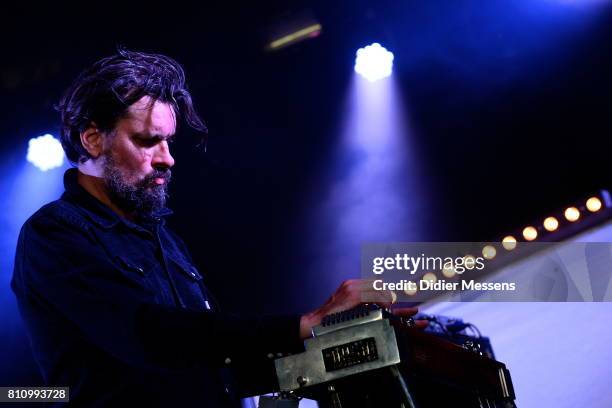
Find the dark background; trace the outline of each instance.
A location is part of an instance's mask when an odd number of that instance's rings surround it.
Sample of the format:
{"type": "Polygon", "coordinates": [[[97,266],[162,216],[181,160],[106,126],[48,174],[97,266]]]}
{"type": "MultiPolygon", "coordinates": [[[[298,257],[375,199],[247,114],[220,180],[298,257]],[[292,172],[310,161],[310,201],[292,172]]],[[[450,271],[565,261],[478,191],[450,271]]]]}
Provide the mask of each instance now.
{"type": "MultiPolygon", "coordinates": [[[[309,211],[330,194],[330,187],[343,173],[329,170],[351,80],[356,49],[377,40],[395,53],[394,78],[402,96],[422,166],[420,173],[429,192],[420,208],[429,228],[410,238],[426,241],[481,241],[498,239],[507,232],[611,185],[608,142],[612,129],[612,8],[608,2],[548,0],[513,1],[343,1],[220,3],[141,5],[107,3],[75,9],[57,4],[44,7],[29,5],[20,10],[7,10],[2,17],[2,57],[0,61],[0,153],[26,147],[29,138],[48,132],[58,135],[58,118],[53,108],[64,88],[84,68],[122,45],[132,49],[168,54],[184,65],[195,102],[210,129],[206,152],[198,145],[198,135],[182,125],[174,149],[171,224],[187,243],[225,309],[256,312],[297,312],[316,307],[346,275],[327,277],[325,288],[317,286],[320,276],[308,274],[313,258],[331,259],[323,249],[326,236],[315,237],[303,226],[313,215],[309,211]],[[308,8],[324,26],[321,36],[274,53],[264,52],[265,32],[273,23],[286,20],[308,8]]],[[[22,372],[6,371],[2,382],[27,383],[33,366],[23,362],[22,372]]],[[[11,333],[13,346],[23,336],[19,328],[11,333]]],[[[26,343],[11,353],[27,357],[26,343]]],[[[10,267],[2,272],[4,282],[10,280],[10,267]]],[[[2,244],[14,248],[16,237],[2,244]]]]}

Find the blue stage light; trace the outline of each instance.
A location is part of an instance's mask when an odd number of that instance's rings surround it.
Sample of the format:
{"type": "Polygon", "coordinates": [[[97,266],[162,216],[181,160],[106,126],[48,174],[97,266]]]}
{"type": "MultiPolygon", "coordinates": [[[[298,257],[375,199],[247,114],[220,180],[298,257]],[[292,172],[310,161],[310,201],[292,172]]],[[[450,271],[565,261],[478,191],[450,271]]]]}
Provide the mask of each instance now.
{"type": "Polygon", "coordinates": [[[358,50],[356,54],[356,59],[354,68],[356,72],[372,82],[390,76],[392,72],[393,62],[394,57],[393,53],[387,50],[378,43],[374,43],[358,50]]]}
{"type": "Polygon", "coordinates": [[[42,171],[46,171],[63,165],[64,161],[64,152],[60,141],[51,135],[46,133],[45,135],[30,139],[28,144],[27,161],[31,163],[42,171]]]}

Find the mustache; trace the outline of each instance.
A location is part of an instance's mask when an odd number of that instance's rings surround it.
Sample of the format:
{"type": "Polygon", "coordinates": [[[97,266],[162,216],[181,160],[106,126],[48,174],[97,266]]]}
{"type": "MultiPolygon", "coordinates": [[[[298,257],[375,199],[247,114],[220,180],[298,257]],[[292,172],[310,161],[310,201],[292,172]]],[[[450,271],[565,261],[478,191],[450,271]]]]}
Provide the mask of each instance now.
{"type": "Polygon", "coordinates": [[[149,174],[143,179],[141,183],[146,186],[153,185],[157,185],[154,181],[155,179],[160,178],[165,180],[164,186],[171,180],[172,176],[171,170],[169,169],[159,170],[161,169],[156,169],[149,174]]]}

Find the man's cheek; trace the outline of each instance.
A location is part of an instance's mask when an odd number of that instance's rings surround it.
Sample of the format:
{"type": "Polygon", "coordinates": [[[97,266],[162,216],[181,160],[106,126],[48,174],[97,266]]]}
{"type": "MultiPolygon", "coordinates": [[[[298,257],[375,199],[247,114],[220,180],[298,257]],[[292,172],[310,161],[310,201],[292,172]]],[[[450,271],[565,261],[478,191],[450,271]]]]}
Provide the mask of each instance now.
{"type": "Polygon", "coordinates": [[[132,159],[126,167],[134,179],[140,180],[144,179],[147,175],[151,173],[152,169],[150,160],[145,157],[140,157],[136,160],[132,159]]]}
{"type": "Polygon", "coordinates": [[[140,162],[143,164],[147,163],[150,164],[153,156],[151,151],[148,149],[142,149],[140,152],[140,162]]]}

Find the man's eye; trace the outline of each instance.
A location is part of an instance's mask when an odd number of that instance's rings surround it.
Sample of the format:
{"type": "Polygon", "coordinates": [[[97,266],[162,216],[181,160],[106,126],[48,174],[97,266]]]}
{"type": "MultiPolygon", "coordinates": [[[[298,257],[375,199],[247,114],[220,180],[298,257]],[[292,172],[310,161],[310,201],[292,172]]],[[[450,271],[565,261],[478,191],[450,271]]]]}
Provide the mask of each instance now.
{"type": "Polygon", "coordinates": [[[136,140],[137,144],[138,144],[145,147],[151,147],[158,143],[159,139],[155,138],[137,138],[136,140]]]}

